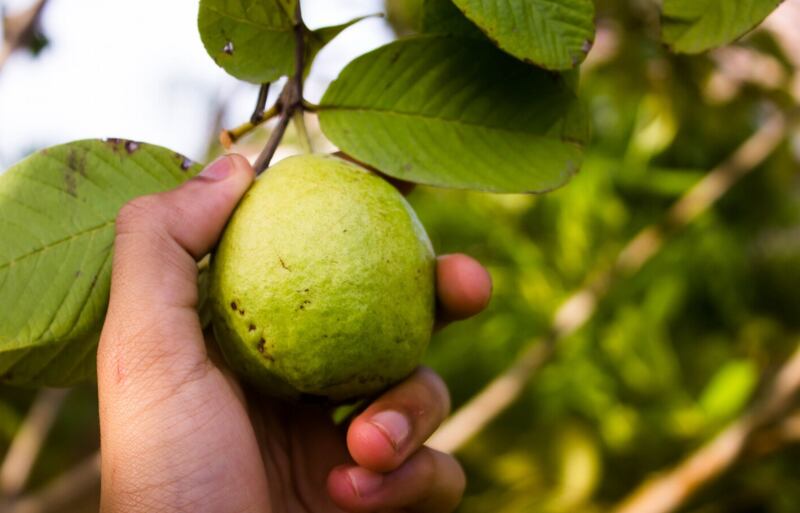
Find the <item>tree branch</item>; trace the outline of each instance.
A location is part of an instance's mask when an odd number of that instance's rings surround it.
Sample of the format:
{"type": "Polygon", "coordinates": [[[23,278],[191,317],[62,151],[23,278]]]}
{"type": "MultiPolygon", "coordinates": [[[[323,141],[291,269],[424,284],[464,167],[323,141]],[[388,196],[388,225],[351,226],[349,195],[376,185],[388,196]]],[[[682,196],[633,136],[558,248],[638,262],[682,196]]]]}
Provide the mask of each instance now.
{"type": "Polygon", "coordinates": [[[259,94],[257,99],[257,103],[253,113],[251,116],[250,122],[254,125],[258,124],[263,118],[270,87],[270,83],[269,82],[262,84],[259,90],[259,94]]]}
{"type": "Polygon", "coordinates": [[[0,469],[0,491],[4,497],[15,497],[23,490],[44,442],[68,393],[66,389],[46,389],[41,391],[35,400],[25,420],[13,440],[0,469]]]}
{"type": "Polygon", "coordinates": [[[779,419],[786,413],[800,390],[800,344],[794,353],[765,388],[765,392],[757,402],[742,415],[711,440],[689,456],[674,468],[642,484],[614,510],[614,513],[667,513],[675,511],[701,488],[727,470],[740,458],[758,430],[779,419]]]}
{"type": "Polygon", "coordinates": [[[295,73],[287,82],[278,100],[278,109],[280,116],[278,124],[272,133],[265,147],[259,156],[254,166],[257,176],[265,171],[269,165],[284,135],[289,122],[296,110],[303,111],[303,79],[305,67],[305,28],[302,17],[300,2],[297,2],[294,31],[295,35],[295,73]]]}
{"type": "Polygon", "coordinates": [[[0,48],[0,71],[11,55],[16,51],[26,46],[34,35],[43,10],[47,3],[47,0],[39,0],[28,9],[12,16],[8,15],[3,15],[4,35],[4,39],[2,48],[0,48]]]}
{"type": "Polygon", "coordinates": [[[244,123],[237,127],[229,130],[222,130],[219,135],[219,139],[220,143],[224,148],[229,149],[233,144],[259,126],[278,115],[278,106],[277,104],[262,112],[262,113],[258,121],[254,123],[251,118],[249,122],[244,123]]]}
{"type": "Polygon", "coordinates": [[[738,148],[730,158],[712,171],[680,198],[666,214],[663,222],[649,226],[638,233],[622,250],[612,268],[569,297],[557,310],[544,340],[523,352],[512,365],[445,421],[428,442],[431,447],[446,452],[455,452],[479,432],[515,401],[535,374],[552,356],[559,341],[574,333],[588,322],[596,311],[599,300],[617,280],[635,273],[661,249],[667,237],[691,222],[708,209],[738,181],[765,160],[783,139],[786,133],[786,119],[782,112],[774,112],[757,131],[738,148]]]}
{"type": "Polygon", "coordinates": [[[100,455],[98,451],[62,475],[55,479],[38,492],[21,498],[8,506],[4,511],[8,513],[47,513],[64,511],[65,506],[87,494],[91,489],[100,483],[100,455]]]}

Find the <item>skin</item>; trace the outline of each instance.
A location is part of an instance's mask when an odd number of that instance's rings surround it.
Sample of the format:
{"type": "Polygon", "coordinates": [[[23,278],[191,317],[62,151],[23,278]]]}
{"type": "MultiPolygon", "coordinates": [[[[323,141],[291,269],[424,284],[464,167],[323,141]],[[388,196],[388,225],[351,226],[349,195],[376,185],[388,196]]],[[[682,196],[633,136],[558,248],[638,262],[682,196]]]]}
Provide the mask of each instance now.
{"type": "MultiPolygon", "coordinates": [[[[253,171],[245,159],[236,155],[220,158],[196,178],[170,192],[139,198],[125,206],[118,217],[110,304],[98,354],[102,471],[101,509],[105,512],[248,512],[297,513],[371,512],[448,513],[456,507],[464,490],[464,475],[456,460],[422,445],[449,412],[449,397],[443,381],[432,371],[423,367],[371,403],[345,427],[336,427],[322,407],[294,405],[260,397],[243,388],[222,364],[197,315],[196,261],[214,246],[236,204],[253,180],[253,171]]],[[[461,254],[439,258],[437,272],[440,324],[474,315],[486,306],[492,289],[488,273],[474,260],[461,254]]]]}

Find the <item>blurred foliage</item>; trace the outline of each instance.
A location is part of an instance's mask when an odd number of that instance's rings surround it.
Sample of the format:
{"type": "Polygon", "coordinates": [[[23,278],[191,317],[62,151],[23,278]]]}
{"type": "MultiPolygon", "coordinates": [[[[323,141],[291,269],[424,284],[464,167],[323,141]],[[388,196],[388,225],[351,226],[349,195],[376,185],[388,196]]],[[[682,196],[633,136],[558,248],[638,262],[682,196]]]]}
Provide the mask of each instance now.
{"type": "MultiPolygon", "coordinates": [[[[616,283],[587,327],[562,342],[553,358],[529,385],[521,398],[459,453],[470,480],[462,513],[586,513],[602,511],[622,498],[648,476],[675,463],[739,414],[752,398],[761,376],[769,375],[791,352],[800,320],[800,136],[795,134],[795,144],[784,143],[763,165],[739,183],[710,211],[670,239],[661,252],[636,275],[616,283]]],[[[488,311],[475,319],[452,325],[435,337],[426,361],[444,376],[451,387],[454,409],[463,404],[546,332],[551,316],[563,300],[609,266],[620,250],[641,227],[660,220],[671,204],[756,130],[769,105],[788,109],[794,102],[785,86],[769,87],[746,81],[726,95],[713,88],[721,68],[713,54],[688,57],[670,54],[659,42],[655,3],[642,0],[597,0],[599,39],[582,72],[581,93],[593,117],[595,138],[581,173],[566,187],[544,196],[501,195],[419,188],[410,197],[440,253],[463,251],[485,262],[494,279],[494,296],[488,311]]],[[[795,513],[800,510],[800,446],[790,446],[759,459],[747,458],[685,506],[692,513],[795,513]]],[[[89,386],[73,393],[32,475],[34,488],[89,453],[97,444],[96,398],[89,386]]],[[[31,401],[32,392],[0,389],[0,452],[4,452],[31,401]]],[[[770,55],[786,74],[797,73],[768,32],[760,30],[734,46],[770,55]]],[[[407,16],[399,2],[392,2],[398,19],[407,16]]]]}
{"type": "MultiPolygon", "coordinates": [[[[616,503],[650,474],[674,464],[739,414],[751,398],[761,376],[775,369],[793,348],[792,334],[800,321],[800,190],[797,153],[786,143],[750,176],[734,187],[712,210],[677,235],[636,276],[617,282],[589,325],[561,343],[555,357],[527,388],[523,397],[460,453],[470,481],[462,513],[594,512],[616,503]]],[[[600,56],[583,67],[581,92],[593,115],[595,139],[580,175],[564,188],[544,196],[501,196],[420,188],[411,198],[440,252],[465,251],[481,259],[493,273],[495,294],[488,313],[450,327],[435,338],[426,360],[448,380],[456,409],[511,363],[519,353],[543,335],[559,302],[609,266],[620,249],[640,228],[661,219],[666,209],[684,192],[729,155],[757,128],[769,103],[788,108],[793,103],[786,91],[745,83],[733,97],[718,99],[708,88],[717,67],[711,55],[691,57],[672,55],[657,41],[656,12],[644,2],[610,0],[598,2],[600,56]]],[[[800,510],[800,476],[796,448],[758,461],[745,461],[686,507],[687,512],[795,512],[800,510]]],[[[769,54],[783,64],[786,74],[795,72],[768,33],[760,32],[736,45],[769,54]]]]}

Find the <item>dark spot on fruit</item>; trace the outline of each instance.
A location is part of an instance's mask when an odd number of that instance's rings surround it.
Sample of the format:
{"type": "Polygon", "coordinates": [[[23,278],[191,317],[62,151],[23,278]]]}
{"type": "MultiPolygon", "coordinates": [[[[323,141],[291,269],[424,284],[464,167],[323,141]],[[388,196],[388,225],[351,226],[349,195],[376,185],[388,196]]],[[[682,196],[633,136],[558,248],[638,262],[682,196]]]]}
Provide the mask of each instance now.
{"type": "Polygon", "coordinates": [[[282,258],[282,257],[279,256],[278,259],[282,268],[286,270],[291,272],[291,268],[286,264],[282,258]]]}
{"type": "Polygon", "coordinates": [[[238,310],[238,306],[236,302],[234,301],[230,303],[230,306],[233,311],[237,311],[238,310]]]}
{"type": "Polygon", "coordinates": [[[266,341],[263,337],[259,339],[257,349],[263,357],[271,362],[275,361],[274,357],[266,351],[266,341]]]}
{"type": "Polygon", "coordinates": [[[252,332],[256,330],[256,326],[254,324],[250,324],[247,331],[252,332]]]}
{"type": "Polygon", "coordinates": [[[239,309],[238,311],[240,315],[244,315],[245,314],[245,310],[243,309],[239,309]]]}

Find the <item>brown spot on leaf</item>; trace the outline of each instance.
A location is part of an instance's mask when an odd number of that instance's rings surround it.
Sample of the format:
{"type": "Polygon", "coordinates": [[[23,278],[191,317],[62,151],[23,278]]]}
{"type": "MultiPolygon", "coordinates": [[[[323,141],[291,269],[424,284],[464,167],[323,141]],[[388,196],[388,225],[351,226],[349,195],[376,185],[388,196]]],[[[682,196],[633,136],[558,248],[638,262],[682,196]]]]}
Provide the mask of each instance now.
{"type": "Polygon", "coordinates": [[[238,310],[238,306],[236,302],[234,301],[233,300],[230,304],[230,306],[233,311],[237,311],[238,310]]]}
{"type": "Polygon", "coordinates": [[[234,51],[234,45],[232,41],[228,41],[223,48],[222,52],[228,55],[233,55],[234,51]]]}
{"type": "Polygon", "coordinates": [[[126,141],[125,146],[125,150],[126,150],[128,154],[132,154],[139,149],[140,145],[140,143],[135,141],[126,141]]]}
{"type": "Polygon", "coordinates": [[[68,152],[66,158],[66,165],[64,172],[65,191],[70,195],[77,198],[77,192],[78,180],[77,175],[86,176],[86,153],[75,148],[71,148],[68,152]]]}

